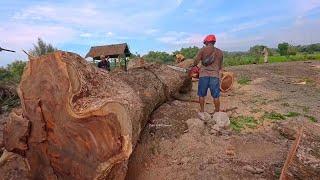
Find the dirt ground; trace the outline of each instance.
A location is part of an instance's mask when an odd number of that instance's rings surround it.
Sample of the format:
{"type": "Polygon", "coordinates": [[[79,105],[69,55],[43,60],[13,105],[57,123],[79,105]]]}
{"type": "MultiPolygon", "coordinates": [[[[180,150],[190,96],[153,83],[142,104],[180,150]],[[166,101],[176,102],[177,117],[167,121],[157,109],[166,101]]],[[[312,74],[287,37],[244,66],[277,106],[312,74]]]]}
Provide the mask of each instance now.
{"type": "MultiPolygon", "coordinates": [[[[315,61],[306,62],[296,62],[259,65],[250,65],[226,68],[226,70],[234,72],[238,80],[244,77],[250,81],[246,84],[235,84],[232,91],[222,95],[221,100],[223,108],[237,107],[238,109],[228,113],[230,118],[241,116],[246,117],[253,117],[261,123],[255,128],[246,128],[239,133],[229,128],[217,134],[212,132],[209,126],[197,118],[198,104],[196,103],[176,100],[163,105],[154,112],[139,141],[130,159],[127,176],[127,180],[141,180],[204,179],[278,179],[283,165],[293,139],[281,131],[283,124],[299,121],[320,121],[320,61],[315,61]],[[280,121],[266,120],[264,114],[276,113],[281,115],[296,114],[280,121]]],[[[196,100],[197,83],[195,82],[191,93],[182,97],[184,99],[188,98],[196,100]]],[[[213,107],[210,103],[206,105],[206,112],[213,112],[213,107]]],[[[211,98],[206,99],[210,102],[211,98]]]]}
{"type": "MultiPolygon", "coordinates": [[[[223,109],[237,107],[238,109],[228,112],[229,118],[242,117],[254,117],[260,124],[255,128],[247,128],[238,133],[230,128],[213,133],[210,124],[205,123],[197,118],[198,103],[174,100],[159,107],[153,114],[141,135],[140,139],[130,159],[127,176],[127,180],[155,180],[188,179],[192,180],[221,179],[278,179],[290,146],[293,141],[290,133],[283,132],[284,127],[290,127],[292,122],[307,120],[320,121],[320,61],[311,61],[309,62],[301,62],[279,63],[260,65],[247,65],[227,68],[226,70],[234,72],[236,76],[236,81],[244,78],[248,80],[247,84],[241,84],[235,83],[233,90],[222,95],[221,100],[223,109]],[[287,117],[286,120],[274,121],[265,119],[265,113],[291,114],[295,112],[295,116],[287,117]]],[[[26,179],[27,167],[21,157],[15,157],[10,163],[0,163],[0,174],[3,179],[26,179]]],[[[192,91],[188,94],[179,96],[180,99],[190,99],[197,100],[196,90],[198,82],[194,82],[192,91]]],[[[6,115],[0,115],[0,131],[2,131],[6,115]]],[[[214,112],[212,104],[206,104],[206,112],[214,112]]],[[[211,102],[211,98],[207,98],[207,102],[211,102]]],[[[2,136],[0,136],[0,146],[2,141],[2,136]]]]}

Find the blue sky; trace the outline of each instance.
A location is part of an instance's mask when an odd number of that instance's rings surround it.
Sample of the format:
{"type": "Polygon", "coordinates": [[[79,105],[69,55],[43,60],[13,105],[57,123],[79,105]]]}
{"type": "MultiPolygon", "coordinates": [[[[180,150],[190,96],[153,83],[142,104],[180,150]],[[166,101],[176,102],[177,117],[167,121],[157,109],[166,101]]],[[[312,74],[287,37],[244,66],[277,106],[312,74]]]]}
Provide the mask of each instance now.
{"type": "Polygon", "coordinates": [[[224,50],[233,51],[239,51],[248,50],[252,45],[263,44],[274,48],[280,42],[286,41],[292,44],[307,44],[320,42],[320,0],[244,0],[240,1],[232,0],[126,0],[119,1],[115,0],[72,0],[68,1],[62,0],[49,1],[43,0],[13,0],[9,1],[0,1],[0,46],[18,51],[17,53],[0,52],[0,66],[4,66],[17,59],[24,60],[28,58],[21,52],[21,48],[29,51],[38,36],[62,50],[75,52],[84,56],[91,46],[127,42],[134,53],[144,54],[151,50],[165,51],[170,52],[181,48],[195,45],[201,47],[201,42],[205,35],[213,33],[217,36],[217,46],[224,50]]]}

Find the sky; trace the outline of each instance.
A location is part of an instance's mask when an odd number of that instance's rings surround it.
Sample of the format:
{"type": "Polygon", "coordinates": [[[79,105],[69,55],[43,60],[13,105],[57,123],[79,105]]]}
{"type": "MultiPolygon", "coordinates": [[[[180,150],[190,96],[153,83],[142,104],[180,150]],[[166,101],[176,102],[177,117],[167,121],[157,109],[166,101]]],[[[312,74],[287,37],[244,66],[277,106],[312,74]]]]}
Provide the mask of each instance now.
{"type": "Polygon", "coordinates": [[[246,51],[252,46],[258,44],[266,45],[270,47],[276,47],[278,43],[285,42],[292,44],[308,44],[320,42],[320,0],[243,0],[239,1],[233,0],[116,0],[57,0],[53,1],[43,0],[0,0],[0,47],[14,50],[18,53],[0,52],[0,66],[4,66],[16,60],[27,60],[27,56],[21,51],[31,49],[39,37],[61,50],[70,51],[85,56],[92,46],[120,43],[127,42],[132,53],[145,54],[151,50],[172,52],[183,47],[196,46],[201,47],[203,39],[207,34],[215,34],[217,38],[216,46],[227,51],[246,51]]]}

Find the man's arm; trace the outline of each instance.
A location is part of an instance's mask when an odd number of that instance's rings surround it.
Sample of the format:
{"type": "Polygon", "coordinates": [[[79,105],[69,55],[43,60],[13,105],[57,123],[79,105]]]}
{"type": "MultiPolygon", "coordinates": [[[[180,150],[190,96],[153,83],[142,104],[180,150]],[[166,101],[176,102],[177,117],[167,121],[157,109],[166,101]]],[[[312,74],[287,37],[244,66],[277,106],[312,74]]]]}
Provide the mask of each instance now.
{"type": "Polygon", "coordinates": [[[222,53],[221,59],[219,65],[219,70],[222,71],[223,65],[223,59],[224,57],[222,53]]]}
{"type": "Polygon", "coordinates": [[[192,65],[197,66],[202,58],[202,54],[201,50],[200,50],[195,58],[194,64],[192,65]]]}

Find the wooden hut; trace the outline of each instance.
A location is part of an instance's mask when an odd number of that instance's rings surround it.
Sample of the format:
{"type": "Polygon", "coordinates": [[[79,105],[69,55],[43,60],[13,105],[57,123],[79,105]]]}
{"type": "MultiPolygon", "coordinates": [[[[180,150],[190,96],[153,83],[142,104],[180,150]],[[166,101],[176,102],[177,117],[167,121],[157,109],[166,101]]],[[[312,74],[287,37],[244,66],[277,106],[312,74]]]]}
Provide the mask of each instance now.
{"type": "Polygon", "coordinates": [[[115,66],[119,65],[120,66],[121,59],[124,58],[125,64],[125,69],[127,69],[127,56],[128,58],[131,54],[128,46],[127,43],[123,43],[121,44],[116,44],[99,46],[95,46],[91,47],[89,51],[85,57],[92,57],[94,61],[95,60],[100,60],[100,56],[103,55],[106,57],[113,58],[114,60],[115,66]]]}

